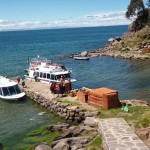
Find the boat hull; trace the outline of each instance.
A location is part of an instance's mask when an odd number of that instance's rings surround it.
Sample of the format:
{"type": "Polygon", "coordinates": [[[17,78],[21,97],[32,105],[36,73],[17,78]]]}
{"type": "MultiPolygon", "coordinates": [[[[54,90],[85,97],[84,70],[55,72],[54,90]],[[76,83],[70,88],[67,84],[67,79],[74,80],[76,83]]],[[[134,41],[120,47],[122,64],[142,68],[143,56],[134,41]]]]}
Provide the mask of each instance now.
{"type": "Polygon", "coordinates": [[[75,60],[89,60],[91,58],[87,57],[74,57],[75,60]]]}
{"type": "Polygon", "coordinates": [[[0,99],[11,101],[13,101],[14,99],[14,101],[22,98],[26,95],[25,94],[23,91],[22,93],[9,96],[4,96],[0,95],[0,99]]]}

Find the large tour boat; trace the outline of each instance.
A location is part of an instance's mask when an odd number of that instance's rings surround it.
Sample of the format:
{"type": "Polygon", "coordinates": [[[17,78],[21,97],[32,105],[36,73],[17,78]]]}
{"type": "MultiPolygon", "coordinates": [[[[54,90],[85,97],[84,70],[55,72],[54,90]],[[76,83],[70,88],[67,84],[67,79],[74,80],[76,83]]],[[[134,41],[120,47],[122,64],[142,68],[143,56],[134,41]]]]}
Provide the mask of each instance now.
{"type": "Polygon", "coordinates": [[[31,59],[31,61],[29,63],[29,68],[24,70],[26,71],[26,73],[25,78],[31,80],[35,80],[46,83],[50,83],[49,84],[53,82],[59,83],[60,81],[61,76],[63,76],[64,77],[66,81],[73,82],[77,81],[75,80],[77,79],[72,79],[71,76],[72,70],[67,68],[63,65],[55,63],[52,63],[51,60],[49,60],[45,58],[41,57],[43,58],[35,58],[31,59]]]}
{"type": "Polygon", "coordinates": [[[11,100],[17,100],[25,96],[25,93],[21,91],[21,90],[18,85],[19,84],[5,77],[1,76],[0,77],[0,99],[11,100]]]}

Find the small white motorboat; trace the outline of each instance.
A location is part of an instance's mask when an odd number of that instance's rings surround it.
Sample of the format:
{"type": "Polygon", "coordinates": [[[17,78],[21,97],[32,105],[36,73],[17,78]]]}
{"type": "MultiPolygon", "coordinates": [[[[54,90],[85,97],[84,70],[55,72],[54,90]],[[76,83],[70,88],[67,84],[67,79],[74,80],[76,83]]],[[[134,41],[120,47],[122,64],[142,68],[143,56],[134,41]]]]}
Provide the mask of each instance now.
{"type": "Polygon", "coordinates": [[[17,100],[25,96],[25,93],[21,91],[21,90],[18,85],[19,84],[5,77],[1,76],[0,77],[0,99],[9,100],[17,100]]]}
{"type": "Polygon", "coordinates": [[[74,57],[75,60],[89,60],[91,58],[89,57],[74,57]]]}

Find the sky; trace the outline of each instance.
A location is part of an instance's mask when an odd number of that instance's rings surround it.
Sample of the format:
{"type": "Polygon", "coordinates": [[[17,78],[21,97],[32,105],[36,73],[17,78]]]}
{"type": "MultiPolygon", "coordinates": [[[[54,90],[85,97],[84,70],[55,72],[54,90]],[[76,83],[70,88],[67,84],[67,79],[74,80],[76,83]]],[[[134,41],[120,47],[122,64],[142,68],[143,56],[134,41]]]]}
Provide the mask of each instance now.
{"type": "Polygon", "coordinates": [[[89,27],[100,26],[121,25],[126,25],[131,23],[131,20],[125,19],[125,13],[130,2],[130,0],[0,0],[0,31],[6,30],[27,29],[34,29],[53,28],[57,28],[80,27],[89,27]]]}

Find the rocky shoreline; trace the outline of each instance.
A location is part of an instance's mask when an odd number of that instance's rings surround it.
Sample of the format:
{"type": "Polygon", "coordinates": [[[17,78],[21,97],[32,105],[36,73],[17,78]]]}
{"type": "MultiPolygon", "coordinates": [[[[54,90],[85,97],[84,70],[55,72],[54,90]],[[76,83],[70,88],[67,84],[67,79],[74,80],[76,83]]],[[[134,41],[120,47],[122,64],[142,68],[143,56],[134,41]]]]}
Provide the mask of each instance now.
{"type": "Polygon", "coordinates": [[[60,57],[58,58],[63,59],[67,58],[82,57],[95,57],[104,56],[117,57],[125,59],[138,59],[143,60],[150,59],[150,42],[146,41],[140,42],[138,44],[134,45],[134,43],[135,41],[131,39],[129,40],[125,39],[122,37],[118,37],[114,38],[111,38],[108,40],[108,44],[103,48],[98,48],[100,49],[90,51],[86,51],[76,54],[72,54],[60,57]],[[132,40],[132,44],[131,42],[132,40]],[[129,43],[130,41],[130,45],[129,43]]]}
{"type": "Polygon", "coordinates": [[[49,110],[55,114],[56,114],[60,117],[65,119],[66,121],[77,122],[75,123],[80,123],[84,120],[85,120],[86,117],[95,117],[99,115],[99,113],[97,112],[93,112],[87,111],[84,109],[78,106],[74,106],[71,104],[67,103],[63,103],[63,101],[62,101],[58,98],[50,100],[45,99],[44,97],[37,93],[36,93],[29,91],[25,91],[26,95],[36,102],[37,103],[49,110]]]}
{"type": "Polygon", "coordinates": [[[58,124],[52,125],[48,127],[48,130],[52,132],[55,131],[61,131],[61,135],[55,138],[53,143],[49,145],[47,144],[41,144],[36,147],[35,150],[49,150],[49,149],[54,150],[75,150],[83,148],[87,146],[92,140],[98,136],[97,125],[98,124],[94,122],[93,121],[93,118],[88,117],[82,124],[75,126],[70,126],[67,124],[58,124]],[[88,121],[92,121],[93,123],[89,124],[88,121]],[[46,148],[48,148],[47,149],[43,149],[46,148]]]}
{"type": "Polygon", "coordinates": [[[75,150],[83,148],[87,146],[98,134],[97,126],[98,122],[96,118],[99,114],[98,112],[88,111],[78,106],[74,106],[68,103],[64,103],[58,98],[59,99],[56,98],[51,100],[47,100],[46,98],[35,92],[30,91],[22,89],[25,91],[27,97],[29,97],[37,103],[49,110],[53,113],[58,115],[59,117],[63,118],[67,121],[74,122],[78,124],[79,125],[73,126],[68,125],[70,124],[56,124],[52,125],[47,128],[50,132],[53,131],[61,131],[61,135],[55,139],[53,143],[49,145],[46,143],[39,144],[35,149],[36,150],[75,150]]]}

